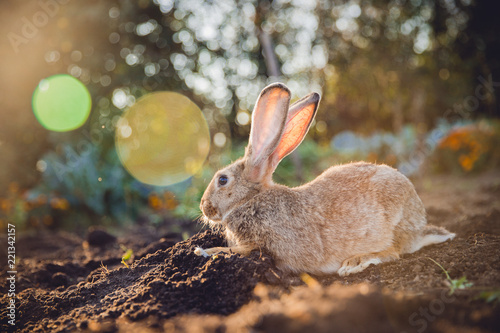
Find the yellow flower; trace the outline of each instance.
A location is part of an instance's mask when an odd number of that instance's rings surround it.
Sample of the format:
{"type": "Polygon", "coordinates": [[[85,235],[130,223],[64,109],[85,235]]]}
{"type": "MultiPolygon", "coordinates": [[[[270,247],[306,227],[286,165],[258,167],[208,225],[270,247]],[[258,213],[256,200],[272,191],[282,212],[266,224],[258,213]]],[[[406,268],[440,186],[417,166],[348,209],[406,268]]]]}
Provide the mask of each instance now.
{"type": "Polygon", "coordinates": [[[66,199],[62,198],[57,198],[57,197],[51,199],[50,204],[53,209],[64,210],[70,209],[69,208],[69,203],[66,199]]]}

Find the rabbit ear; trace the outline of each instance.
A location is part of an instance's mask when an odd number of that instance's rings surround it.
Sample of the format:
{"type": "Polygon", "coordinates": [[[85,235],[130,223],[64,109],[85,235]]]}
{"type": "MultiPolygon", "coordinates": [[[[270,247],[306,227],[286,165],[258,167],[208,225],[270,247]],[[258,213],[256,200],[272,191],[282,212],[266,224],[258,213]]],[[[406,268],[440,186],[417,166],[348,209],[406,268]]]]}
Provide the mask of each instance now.
{"type": "Polygon", "coordinates": [[[290,95],[289,89],[284,85],[280,83],[274,83],[263,89],[254,108],[249,143],[247,150],[247,163],[250,173],[250,178],[254,181],[261,181],[267,172],[269,165],[269,156],[274,152],[280,141],[284,128],[287,117],[287,112],[289,107],[290,95]]]}
{"type": "Polygon", "coordinates": [[[279,144],[273,153],[272,159],[272,163],[273,170],[282,159],[293,151],[303,140],[308,131],[316,113],[319,104],[320,98],[319,94],[315,93],[311,93],[290,106],[284,131],[279,144]]]}

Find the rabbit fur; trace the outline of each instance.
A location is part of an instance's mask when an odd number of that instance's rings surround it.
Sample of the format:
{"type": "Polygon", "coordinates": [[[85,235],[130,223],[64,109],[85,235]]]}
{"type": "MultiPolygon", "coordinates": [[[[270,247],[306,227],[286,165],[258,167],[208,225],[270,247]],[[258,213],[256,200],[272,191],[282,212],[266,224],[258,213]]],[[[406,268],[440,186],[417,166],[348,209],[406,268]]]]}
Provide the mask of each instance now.
{"type": "Polygon", "coordinates": [[[271,254],[281,269],[297,273],[327,274],[336,273],[342,276],[360,272],[370,265],[397,259],[400,254],[415,252],[424,246],[453,239],[455,235],[440,227],[427,225],[425,209],[411,182],[403,174],[388,166],[361,162],[332,166],[311,182],[298,187],[292,188],[273,183],[272,174],[279,162],[299,145],[305,136],[315,115],[320,99],[317,93],[310,94],[290,106],[290,90],[280,82],[268,86],[262,91],[254,108],[249,142],[244,157],[217,172],[202,197],[200,207],[204,215],[203,219],[213,227],[223,228],[229,246],[206,249],[196,248],[195,254],[207,256],[221,252],[248,255],[252,250],[262,249],[271,254]]]}

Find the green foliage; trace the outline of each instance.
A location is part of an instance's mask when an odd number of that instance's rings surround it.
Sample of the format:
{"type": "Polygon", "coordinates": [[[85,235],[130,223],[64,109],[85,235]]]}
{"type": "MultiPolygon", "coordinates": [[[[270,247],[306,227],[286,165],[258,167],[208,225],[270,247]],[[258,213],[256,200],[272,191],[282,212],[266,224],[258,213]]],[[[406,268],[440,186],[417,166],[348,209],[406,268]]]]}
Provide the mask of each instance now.
{"type": "Polygon", "coordinates": [[[450,294],[453,294],[455,290],[467,289],[473,286],[473,283],[469,282],[465,276],[462,277],[458,279],[448,279],[450,283],[450,294]]]}
{"type": "MultiPolygon", "coordinates": [[[[447,271],[437,262],[431,258],[427,258],[436,264],[443,271],[446,276],[446,280],[449,287],[449,295],[452,295],[456,290],[473,289],[473,283],[468,281],[465,275],[458,279],[452,279],[447,271]]],[[[494,290],[488,291],[486,287],[477,287],[474,289],[483,289],[475,299],[480,299],[486,301],[487,303],[498,302],[500,301],[500,290],[494,290]]]]}
{"type": "Polygon", "coordinates": [[[497,291],[484,291],[479,294],[478,298],[483,300],[487,302],[487,303],[500,302],[500,290],[495,290],[497,291]]]}
{"type": "Polygon", "coordinates": [[[435,263],[438,267],[440,267],[446,276],[449,288],[449,295],[451,295],[457,290],[461,290],[469,288],[473,286],[473,283],[468,281],[466,277],[464,276],[458,279],[451,279],[451,278],[448,272],[443,268],[444,267],[431,258],[427,258],[430,260],[435,263]]]}
{"type": "Polygon", "coordinates": [[[65,216],[61,216],[60,227],[72,228],[78,226],[84,227],[97,222],[113,224],[122,224],[132,222],[140,218],[148,220],[153,223],[159,223],[169,216],[174,208],[178,205],[173,194],[166,188],[158,188],[140,183],[136,180],[122,167],[114,149],[106,149],[102,146],[91,144],[86,145],[86,149],[79,153],[77,149],[80,145],[74,145],[67,143],[62,143],[58,151],[46,153],[41,160],[45,164],[45,169],[42,173],[42,178],[38,186],[28,192],[27,201],[34,204],[45,196],[49,196],[49,200],[53,203],[55,199],[64,201],[57,206],[62,206],[65,216]]]}
{"type": "Polygon", "coordinates": [[[63,143],[58,152],[50,152],[41,159],[46,165],[40,184],[30,192],[30,199],[34,200],[39,196],[45,193],[57,193],[68,201],[73,208],[77,208],[96,216],[106,215],[119,220],[129,215],[133,217],[137,213],[134,206],[129,204],[136,200],[140,201],[141,197],[140,189],[135,186],[135,180],[122,168],[114,150],[102,153],[96,145],[88,144],[85,151],[79,153],[73,145],[63,143]]]}

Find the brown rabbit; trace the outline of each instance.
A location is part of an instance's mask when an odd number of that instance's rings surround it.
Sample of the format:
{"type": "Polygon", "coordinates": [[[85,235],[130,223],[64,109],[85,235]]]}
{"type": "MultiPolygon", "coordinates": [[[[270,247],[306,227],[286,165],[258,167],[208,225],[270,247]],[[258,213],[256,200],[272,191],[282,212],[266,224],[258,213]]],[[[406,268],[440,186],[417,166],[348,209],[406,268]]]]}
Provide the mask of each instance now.
{"type": "Polygon", "coordinates": [[[405,176],[389,166],[362,162],[333,166],[309,183],[292,189],[272,182],[272,175],[279,162],[299,145],[308,131],[319,104],[320,96],[315,92],[289,106],[290,92],[284,84],[276,83],[268,86],[262,91],[254,108],[249,143],[244,157],[217,172],[202,197],[200,206],[206,222],[213,226],[223,227],[229,247],[217,247],[204,250],[200,248],[195,249],[195,254],[208,256],[219,252],[248,254],[255,249],[264,249],[272,255],[280,268],[294,272],[307,272],[315,274],[328,274],[336,272],[342,276],[362,271],[371,264],[377,264],[399,258],[400,254],[415,252],[424,246],[453,239],[455,235],[442,228],[426,224],[426,211],[412,184],[405,176]]]}

